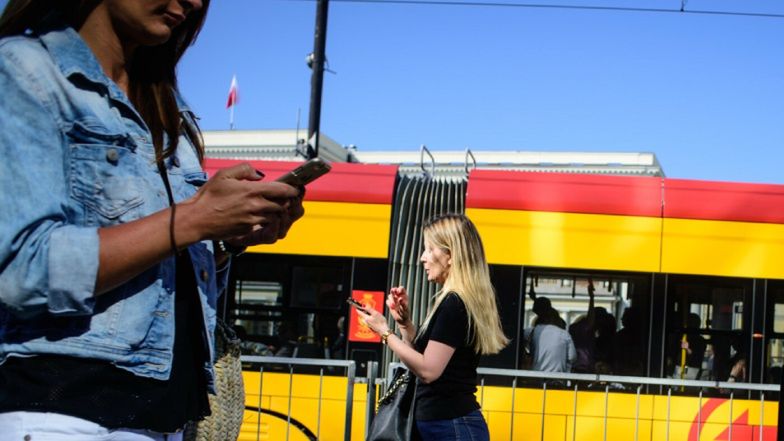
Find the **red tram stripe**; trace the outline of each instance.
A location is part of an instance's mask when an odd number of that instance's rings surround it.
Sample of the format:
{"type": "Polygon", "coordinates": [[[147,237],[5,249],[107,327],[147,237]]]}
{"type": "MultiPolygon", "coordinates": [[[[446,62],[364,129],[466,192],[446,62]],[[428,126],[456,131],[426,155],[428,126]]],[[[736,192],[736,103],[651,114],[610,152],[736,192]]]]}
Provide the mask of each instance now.
{"type": "Polygon", "coordinates": [[[780,185],[740,183],[688,180],[680,179],[664,179],[664,192],[665,196],[664,217],[671,218],[715,220],[747,222],[772,223],[784,223],[784,186],[780,185]]]}
{"type": "Polygon", "coordinates": [[[483,208],[533,211],[661,217],[661,179],[652,177],[639,177],[533,172],[517,172],[493,170],[473,170],[469,177],[466,204],[466,208],[483,208]]]}
{"type": "MultiPolygon", "coordinates": [[[[311,201],[364,203],[379,204],[392,204],[394,187],[398,166],[344,163],[332,163],[332,171],[307,186],[306,200],[311,201]]],[[[273,180],[300,165],[302,162],[268,161],[246,161],[208,158],[205,162],[205,169],[211,177],[220,169],[232,166],[244,162],[250,163],[254,168],[263,172],[266,176],[263,180],[273,180]]]]}

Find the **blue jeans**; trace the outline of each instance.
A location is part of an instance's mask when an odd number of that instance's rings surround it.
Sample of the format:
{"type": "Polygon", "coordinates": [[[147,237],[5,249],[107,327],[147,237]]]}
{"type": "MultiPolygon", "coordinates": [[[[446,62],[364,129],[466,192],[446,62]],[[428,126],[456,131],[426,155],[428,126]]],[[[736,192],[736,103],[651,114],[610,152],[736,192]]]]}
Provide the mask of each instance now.
{"type": "Polygon", "coordinates": [[[453,419],[420,421],[416,421],[416,425],[422,440],[431,441],[489,441],[489,433],[487,425],[480,411],[476,410],[464,416],[453,419]]]}

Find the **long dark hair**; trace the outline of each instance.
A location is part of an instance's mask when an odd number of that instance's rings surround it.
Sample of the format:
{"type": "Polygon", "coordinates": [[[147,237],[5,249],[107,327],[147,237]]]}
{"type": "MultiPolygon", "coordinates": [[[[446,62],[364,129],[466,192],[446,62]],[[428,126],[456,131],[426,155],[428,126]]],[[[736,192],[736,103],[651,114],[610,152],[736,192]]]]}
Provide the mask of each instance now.
{"type": "MultiPolygon", "coordinates": [[[[129,98],[150,129],[157,156],[159,160],[172,155],[176,150],[181,127],[181,122],[175,95],[177,87],[176,66],[187,48],[192,44],[202,27],[211,0],[202,0],[203,6],[200,10],[191,12],[183,23],[175,29],[167,42],[157,46],[142,46],[136,49],[129,70],[129,98]],[[164,134],[168,135],[169,145],[163,146],[164,134]]],[[[0,17],[0,37],[21,34],[35,26],[52,12],[58,12],[69,25],[78,30],[89,14],[102,0],[10,0],[0,17]]],[[[184,124],[182,127],[195,145],[199,158],[203,160],[204,150],[202,139],[198,129],[190,124],[184,124]]]]}

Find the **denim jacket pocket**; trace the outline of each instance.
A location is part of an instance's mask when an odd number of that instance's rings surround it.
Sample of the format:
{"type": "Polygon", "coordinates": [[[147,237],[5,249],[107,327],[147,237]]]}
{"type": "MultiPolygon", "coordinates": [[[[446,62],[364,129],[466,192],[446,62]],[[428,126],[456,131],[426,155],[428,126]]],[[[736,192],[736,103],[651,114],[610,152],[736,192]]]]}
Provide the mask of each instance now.
{"type": "Polygon", "coordinates": [[[206,183],[207,179],[207,174],[202,171],[194,171],[185,173],[184,178],[185,182],[197,188],[202,186],[206,183]]]}
{"type": "Polygon", "coordinates": [[[72,196],[87,208],[103,217],[97,220],[99,224],[109,224],[126,220],[121,217],[142,204],[144,200],[140,186],[143,178],[141,172],[137,170],[138,160],[134,152],[135,146],[131,138],[123,134],[116,135],[99,132],[77,122],[68,134],[71,139],[70,150],[70,184],[72,196]]]}

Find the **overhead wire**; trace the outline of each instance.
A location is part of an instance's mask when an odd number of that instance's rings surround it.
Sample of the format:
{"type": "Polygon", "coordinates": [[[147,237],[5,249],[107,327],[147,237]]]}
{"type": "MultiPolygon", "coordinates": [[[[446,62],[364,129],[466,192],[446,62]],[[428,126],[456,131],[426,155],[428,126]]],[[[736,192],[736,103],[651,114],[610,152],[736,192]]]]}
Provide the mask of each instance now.
{"type": "MultiPolygon", "coordinates": [[[[682,2],[680,8],[650,8],[634,7],[587,5],[551,4],[511,2],[488,2],[447,0],[443,1],[427,0],[329,0],[333,3],[389,4],[398,5],[454,6],[471,7],[494,7],[548,9],[626,12],[657,13],[666,13],[700,15],[731,16],[758,18],[771,18],[780,19],[784,18],[784,14],[749,12],[702,10],[685,9],[686,1],[682,2]]],[[[287,0],[291,1],[314,2],[318,0],[287,0]]]]}

